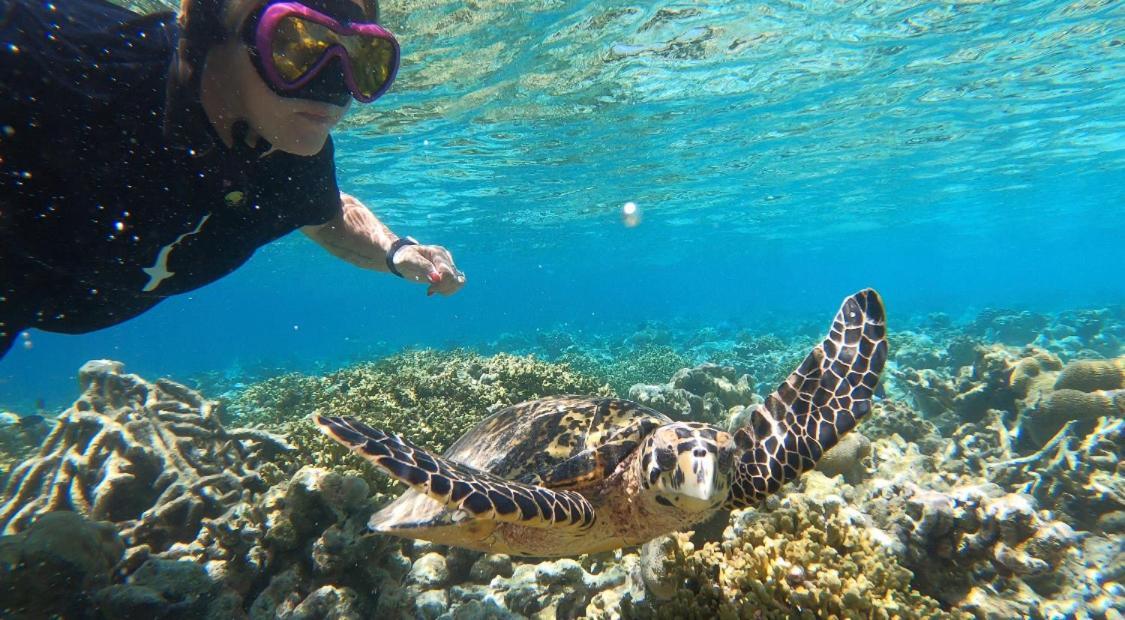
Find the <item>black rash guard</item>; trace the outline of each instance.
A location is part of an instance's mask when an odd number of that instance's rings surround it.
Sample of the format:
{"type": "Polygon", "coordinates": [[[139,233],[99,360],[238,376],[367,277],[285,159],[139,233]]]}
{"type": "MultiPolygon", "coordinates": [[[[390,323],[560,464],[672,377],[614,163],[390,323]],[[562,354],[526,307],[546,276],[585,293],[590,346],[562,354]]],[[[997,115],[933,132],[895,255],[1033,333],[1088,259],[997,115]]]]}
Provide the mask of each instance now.
{"type": "Polygon", "coordinates": [[[226,275],[249,259],[257,248],[303,226],[324,223],[341,213],[331,138],[317,156],[301,157],[278,151],[265,156],[238,141],[233,149],[224,146],[197,103],[189,108],[184,126],[203,128],[183,140],[171,140],[164,127],[166,83],[179,32],[173,14],[140,16],[100,0],[0,0],[0,357],[21,331],[30,327],[76,334],[116,324],[146,311],[166,297],[195,289],[226,275]]]}

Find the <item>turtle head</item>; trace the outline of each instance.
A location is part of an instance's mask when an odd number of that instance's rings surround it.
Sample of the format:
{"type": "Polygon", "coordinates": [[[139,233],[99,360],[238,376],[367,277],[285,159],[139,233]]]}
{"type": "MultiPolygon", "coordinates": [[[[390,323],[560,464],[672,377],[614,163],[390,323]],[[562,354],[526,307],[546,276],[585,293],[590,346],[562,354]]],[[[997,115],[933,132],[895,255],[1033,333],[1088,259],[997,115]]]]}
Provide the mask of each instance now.
{"type": "Polygon", "coordinates": [[[689,422],[675,422],[658,427],[644,444],[638,460],[642,487],[655,496],[656,503],[690,512],[700,512],[713,509],[725,501],[729,491],[734,442],[730,434],[705,424],[689,422]]]}

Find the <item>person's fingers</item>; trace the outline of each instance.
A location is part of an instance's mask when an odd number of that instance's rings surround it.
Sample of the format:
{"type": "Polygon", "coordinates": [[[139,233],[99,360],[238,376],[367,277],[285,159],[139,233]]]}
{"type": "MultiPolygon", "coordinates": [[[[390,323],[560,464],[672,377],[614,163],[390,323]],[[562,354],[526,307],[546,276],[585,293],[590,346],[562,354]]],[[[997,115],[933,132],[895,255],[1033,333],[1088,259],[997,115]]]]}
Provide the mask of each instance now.
{"type": "Polygon", "coordinates": [[[417,245],[404,247],[395,255],[395,266],[404,278],[413,282],[428,284],[427,295],[439,294],[450,295],[462,288],[465,282],[465,275],[454,265],[452,257],[446,249],[440,246],[427,246],[417,245]]]}
{"type": "Polygon", "coordinates": [[[465,275],[454,265],[452,257],[446,249],[440,246],[427,246],[421,249],[429,258],[434,268],[434,272],[430,274],[431,288],[430,293],[438,292],[446,295],[451,294],[462,287],[465,281],[465,275]]]}

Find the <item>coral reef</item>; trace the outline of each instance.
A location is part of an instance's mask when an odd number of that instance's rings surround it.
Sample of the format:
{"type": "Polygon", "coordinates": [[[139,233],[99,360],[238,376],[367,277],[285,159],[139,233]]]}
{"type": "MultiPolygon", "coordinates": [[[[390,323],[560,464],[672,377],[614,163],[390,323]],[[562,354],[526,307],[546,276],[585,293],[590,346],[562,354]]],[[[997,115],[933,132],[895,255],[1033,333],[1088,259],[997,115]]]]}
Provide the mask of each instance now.
{"type": "Polygon", "coordinates": [[[701,331],[652,322],[617,340],[563,329],[507,338],[502,349],[528,355],[412,351],[318,376],[288,374],[247,385],[249,374],[223,374],[221,405],[171,380],[144,381],[111,362],[91,363],[80,372],[83,395],[57,419],[0,414],[0,469],[11,467],[0,506],[0,616],[11,617],[393,618],[850,617],[1121,617],[1125,612],[1125,413],[1125,307],[1042,315],[990,310],[965,328],[946,316],[917,317],[896,338],[886,392],[862,427],[824,456],[817,470],[755,509],[722,515],[692,532],[661,537],[637,549],[540,563],[394,539],[366,532],[366,521],[396,486],[322,438],[305,419],[312,411],[351,416],[409,435],[438,451],[495,408],[550,394],[628,392],[675,417],[737,423],[803,356],[805,336],[781,338],[720,323],[701,331]]]}
{"type": "Polygon", "coordinates": [[[21,416],[12,412],[0,412],[0,485],[4,481],[8,473],[19,463],[36,452],[40,443],[46,435],[49,429],[48,422],[42,415],[37,414],[26,416],[21,416]]]}
{"type": "Polygon", "coordinates": [[[289,448],[282,439],[261,431],[225,429],[218,421],[213,405],[186,387],[163,379],[151,384],[134,375],[123,374],[120,362],[96,361],[85,364],[78,374],[83,396],[61,415],[37,454],[14,468],[0,497],[0,524],[6,534],[21,531],[39,514],[70,509],[95,519],[117,522],[128,545],[162,552],[175,543],[194,540],[205,519],[217,519],[252,492],[265,490],[265,482],[254,467],[264,458],[289,448]]]}
{"type": "MultiPolygon", "coordinates": [[[[887,618],[930,618],[949,617],[938,603],[911,588],[911,572],[899,564],[893,555],[856,523],[843,498],[832,494],[816,497],[800,493],[788,493],[783,497],[771,496],[760,509],[735,512],[721,543],[709,543],[696,550],[683,534],[672,538],[674,545],[664,544],[664,552],[646,555],[646,562],[662,562],[661,568],[649,568],[645,582],[649,592],[661,592],[669,598],[659,601],[634,601],[630,595],[624,602],[622,616],[628,618],[728,618],[751,617],[774,618],[831,618],[854,617],[887,618]]],[[[815,471],[809,478],[818,479],[815,471]]]]}
{"type": "Polygon", "coordinates": [[[745,407],[762,401],[754,391],[752,381],[748,375],[737,376],[734,368],[712,364],[704,364],[693,368],[684,368],[677,371],[668,383],[661,385],[633,385],[629,391],[629,399],[666,414],[674,419],[703,421],[724,426],[745,407]]]}
{"type": "Polygon", "coordinates": [[[632,346],[617,346],[601,352],[575,347],[570,349],[556,359],[588,375],[604,379],[616,395],[625,396],[632,385],[639,384],[664,383],[677,371],[691,365],[689,358],[679,353],[671,347],[660,342],[644,340],[638,343],[631,339],[632,346]]]}
{"type": "Polygon", "coordinates": [[[1049,323],[1049,318],[1044,315],[1028,311],[1016,311],[1000,309],[985,309],[980,312],[970,328],[972,332],[980,335],[991,341],[1018,346],[1030,344],[1046,329],[1049,323]]]}
{"type": "Polygon", "coordinates": [[[282,463],[291,470],[307,463],[363,477],[377,494],[391,494],[397,489],[396,484],[350,457],[347,451],[324,437],[306,419],[314,411],[327,415],[351,416],[377,427],[409,431],[411,440],[439,453],[491,412],[508,405],[545,396],[568,393],[609,394],[608,388],[602,382],[573,370],[567,365],[545,362],[536,358],[499,354],[487,357],[465,350],[450,351],[418,350],[404,352],[376,362],[351,366],[320,377],[289,375],[248,386],[225,404],[231,417],[240,424],[254,424],[286,436],[297,449],[282,463]]]}

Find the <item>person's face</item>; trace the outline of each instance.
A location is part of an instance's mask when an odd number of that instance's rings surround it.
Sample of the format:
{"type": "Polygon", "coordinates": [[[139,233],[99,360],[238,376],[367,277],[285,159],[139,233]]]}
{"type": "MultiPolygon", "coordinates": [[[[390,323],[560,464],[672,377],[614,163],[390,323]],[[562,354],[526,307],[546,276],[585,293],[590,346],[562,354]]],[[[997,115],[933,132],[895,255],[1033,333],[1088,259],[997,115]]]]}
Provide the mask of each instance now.
{"type": "MultiPolygon", "coordinates": [[[[237,93],[252,129],[278,149],[297,155],[310,156],[321,151],[330,131],[347,111],[350,101],[342,106],[317,101],[279,96],[265,83],[254,66],[246,46],[237,35],[233,35],[231,44],[237,48],[227,55],[227,66],[223,69],[231,79],[227,82],[236,86],[237,93]]],[[[228,5],[227,24],[232,31],[237,33],[250,13],[261,6],[261,0],[232,0],[228,5]]],[[[362,0],[352,0],[362,7],[362,0]]]]}

